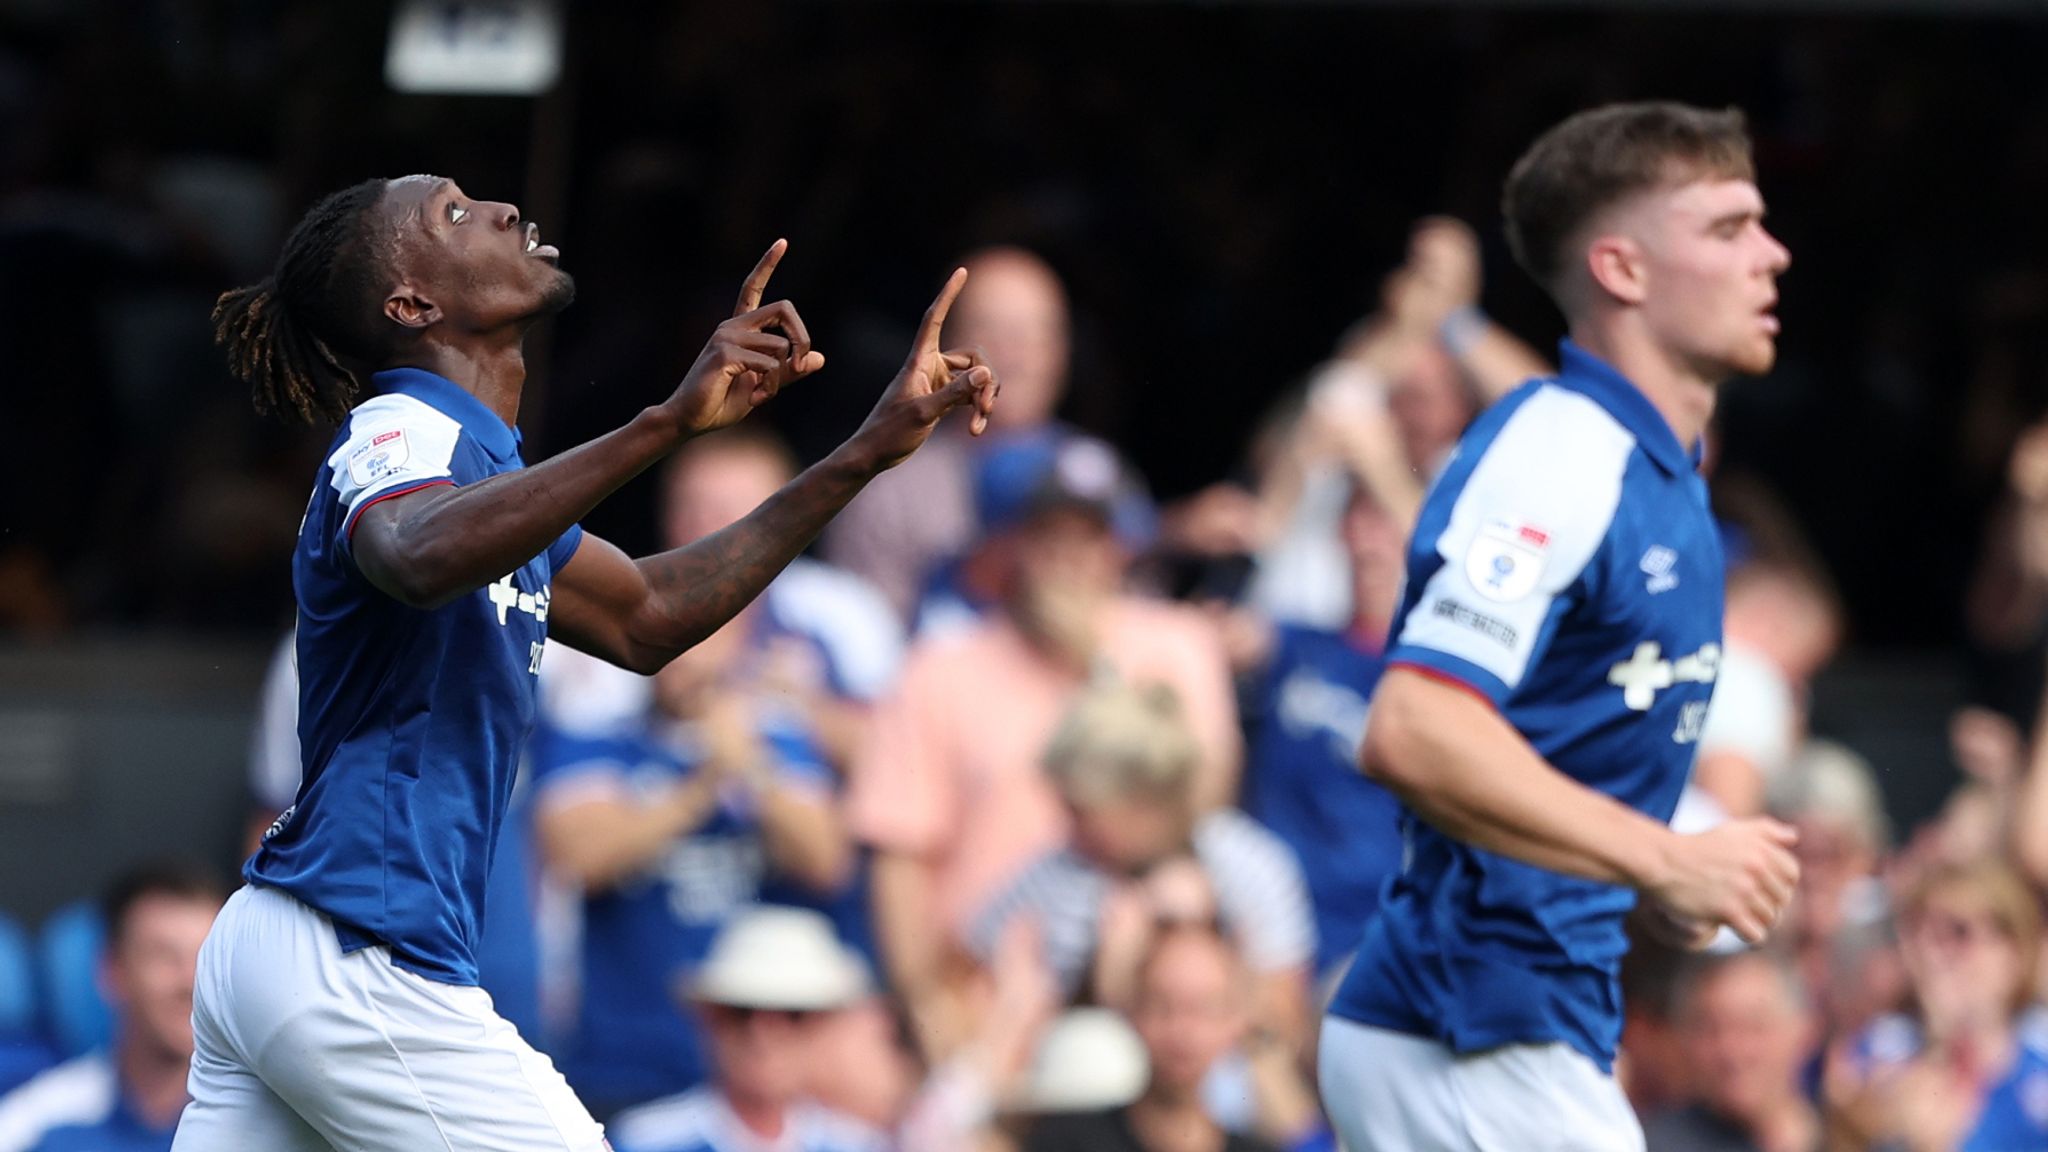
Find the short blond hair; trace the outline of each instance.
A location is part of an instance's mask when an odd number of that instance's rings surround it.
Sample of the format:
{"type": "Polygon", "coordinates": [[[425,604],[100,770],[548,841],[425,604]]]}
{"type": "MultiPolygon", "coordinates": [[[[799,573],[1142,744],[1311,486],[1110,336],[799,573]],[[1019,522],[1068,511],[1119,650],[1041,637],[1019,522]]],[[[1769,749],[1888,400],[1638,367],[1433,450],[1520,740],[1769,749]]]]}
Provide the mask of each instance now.
{"type": "Polygon", "coordinates": [[[1043,755],[1043,766],[1066,798],[1079,807],[1090,807],[1132,795],[1187,798],[1201,757],[1201,746],[1187,722],[1179,697],[1170,686],[1158,683],[1135,685],[1112,679],[1091,685],[1072,703],[1043,755]]]}

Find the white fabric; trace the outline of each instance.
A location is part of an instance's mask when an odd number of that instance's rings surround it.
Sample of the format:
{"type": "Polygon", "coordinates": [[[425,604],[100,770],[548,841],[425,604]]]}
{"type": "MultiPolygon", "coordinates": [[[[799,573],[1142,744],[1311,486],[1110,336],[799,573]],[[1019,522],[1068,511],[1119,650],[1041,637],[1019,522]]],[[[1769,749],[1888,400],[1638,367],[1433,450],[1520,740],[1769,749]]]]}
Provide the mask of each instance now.
{"type": "Polygon", "coordinates": [[[1642,1129],[1619,1086],[1586,1057],[1563,1044],[1514,1045],[1461,1057],[1431,1040],[1331,1017],[1324,1020],[1319,1049],[1319,1077],[1323,1102],[1345,1152],[1644,1152],[1642,1129]]]}
{"type": "Polygon", "coordinates": [[[36,1146],[52,1129],[99,1124],[107,1119],[118,1103],[118,1082],[112,1062],[104,1052],[92,1052],[45,1071],[0,1098],[0,1152],[23,1152],[36,1146]]]}
{"type": "Polygon", "coordinates": [[[332,485],[351,518],[376,496],[400,487],[451,477],[450,463],[462,429],[456,421],[418,398],[400,393],[378,394],[354,408],[349,417],[349,436],[328,458],[332,485]]]}
{"type": "Polygon", "coordinates": [[[1633,435],[1591,397],[1547,384],[1520,405],[1493,439],[1460,492],[1435,546],[1444,564],[1429,578],[1397,641],[1463,659],[1495,675],[1509,691],[1520,685],[1554,599],[1578,579],[1609,531],[1621,497],[1622,477],[1636,443],[1633,435]],[[1491,572],[1494,561],[1507,566],[1495,584],[1475,579],[1474,571],[1491,572]]]}
{"type": "Polygon", "coordinates": [[[1702,758],[1724,753],[1739,755],[1753,765],[1767,785],[1781,776],[1793,758],[1797,705],[1793,687],[1777,667],[1735,638],[1725,645],[1718,679],[1699,741],[1699,754],[1702,758]]]}
{"type": "Polygon", "coordinates": [[[613,1121],[613,1128],[623,1152],[881,1152],[888,1146],[882,1134],[858,1121],[815,1104],[801,1103],[791,1108],[781,1138],[770,1140],[754,1135],[737,1117],[717,1090],[707,1087],[628,1110],[613,1121]]]}
{"type": "Polygon", "coordinates": [[[770,615],[785,627],[814,639],[825,652],[846,693],[853,699],[873,703],[893,686],[903,661],[905,646],[903,628],[889,603],[873,585],[859,576],[807,557],[797,557],[762,593],[770,615]]]}
{"type": "Polygon", "coordinates": [[[196,1048],[189,1085],[193,1099],[182,1119],[173,1152],[296,1152],[332,1148],[340,1152],[428,1149],[455,1152],[594,1152],[604,1148],[603,1133],[552,1065],[498,1015],[481,988],[440,984],[394,966],[383,946],[342,954],[331,922],[279,890],[244,887],[228,900],[201,950],[196,974],[193,1017],[196,1048]]]}
{"type": "Polygon", "coordinates": [[[1250,604],[1275,621],[1333,630],[1345,627],[1353,617],[1353,564],[1341,536],[1341,520],[1353,487],[1347,471],[1334,463],[1320,462],[1312,465],[1303,479],[1302,491],[1282,531],[1260,551],[1246,597],[1250,604]]]}
{"type": "Polygon", "coordinates": [[[262,689],[257,723],[251,737],[249,779],[252,795],[259,807],[274,815],[293,805],[302,776],[301,751],[297,733],[298,685],[296,674],[295,632],[287,632],[268,666],[262,689]]]}

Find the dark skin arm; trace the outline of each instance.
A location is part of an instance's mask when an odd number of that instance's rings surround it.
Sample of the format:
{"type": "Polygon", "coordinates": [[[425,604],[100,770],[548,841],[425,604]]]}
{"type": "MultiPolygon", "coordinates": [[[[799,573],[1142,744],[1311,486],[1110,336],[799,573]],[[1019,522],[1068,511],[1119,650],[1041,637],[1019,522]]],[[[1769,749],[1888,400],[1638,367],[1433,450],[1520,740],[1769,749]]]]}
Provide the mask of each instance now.
{"type": "MultiPolygon", "coordinates": [[[[778,241],[749,276],[733,318],[721,324],[673,396],[636,416],[627,426],[535,466],[469,485],[432,487],[373,505],[358,520],[352,544],[357,566],[374,585],[407,605],[431,609],[468,593],[537,555],[612,491],[667,454],[686,437],[732,425],[793,381],[823,365],[793,307],[784,300],[761,308],[757,302],[785,245],[778,241]]],[[[573,646],[636,671],[651,672],[721,626],[757,595],[870,479],[915,452],[946,412],[969,403],[975,407],[974,431],[984,430],[997,388],[993,372],[977,352],[940,352],[938,331],[967,274],[957,269],[925,315],[905,364],[856,434],[743,520],[686,547],[637,560],[589,535],[552,584],[550,632],[573,646]]]]}

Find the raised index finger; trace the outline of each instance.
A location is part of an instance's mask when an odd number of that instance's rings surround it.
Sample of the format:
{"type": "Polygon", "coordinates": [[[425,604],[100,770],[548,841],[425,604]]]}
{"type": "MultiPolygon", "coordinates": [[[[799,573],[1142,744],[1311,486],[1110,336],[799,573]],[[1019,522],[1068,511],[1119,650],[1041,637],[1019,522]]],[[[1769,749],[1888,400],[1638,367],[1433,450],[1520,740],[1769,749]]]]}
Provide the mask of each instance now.
{"type": "Polygon", "coordinates": [[[733,315],[742,315],[759,307],[767,283],[788,246],[786,239],[779,239],[774,242],[757,263],[744,282],[733,315]]]}
{"type": "Polygon", "coordinates": [[[949,310],[968,278],[967,268],[960,267],[955,269],[933,302],[928,308],[919,327],[913,346],[913,355],[936,350],[940,333],[949,310]]]}

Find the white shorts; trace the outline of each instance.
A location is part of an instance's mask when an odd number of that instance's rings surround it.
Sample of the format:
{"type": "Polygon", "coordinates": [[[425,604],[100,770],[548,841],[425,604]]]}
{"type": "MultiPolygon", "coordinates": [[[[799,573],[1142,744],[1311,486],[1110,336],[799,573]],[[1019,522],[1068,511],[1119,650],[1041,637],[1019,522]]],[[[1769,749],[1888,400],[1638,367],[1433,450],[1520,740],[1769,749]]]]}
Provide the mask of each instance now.
{"type": "Polygon", "coordinates": [[[1345,1152],[1644,1152],[1644,1137],[1633,1111],[1615,1080],[1582,1054],[1562,1043],[1513,1045],[1460,1057],[1436,1041],[1326,1016],[1322,1027],[1318,1064],[1322,1099],[1345,1152]]]}
{"type": "Polygon", "coordinates": [[[179,1123],[173,1152],[426,1152],[595,1152],[606,1147],[603,1133],[557,1071],[498,1015],[483,989],[438,983],[392,965],[387,948],[368,948],[344,955],[329,919],[278,890],[245,886],[228,900],[200,951],[194,990],[195,1053],[188,1084],[192,1098],[179,1123]]]}

